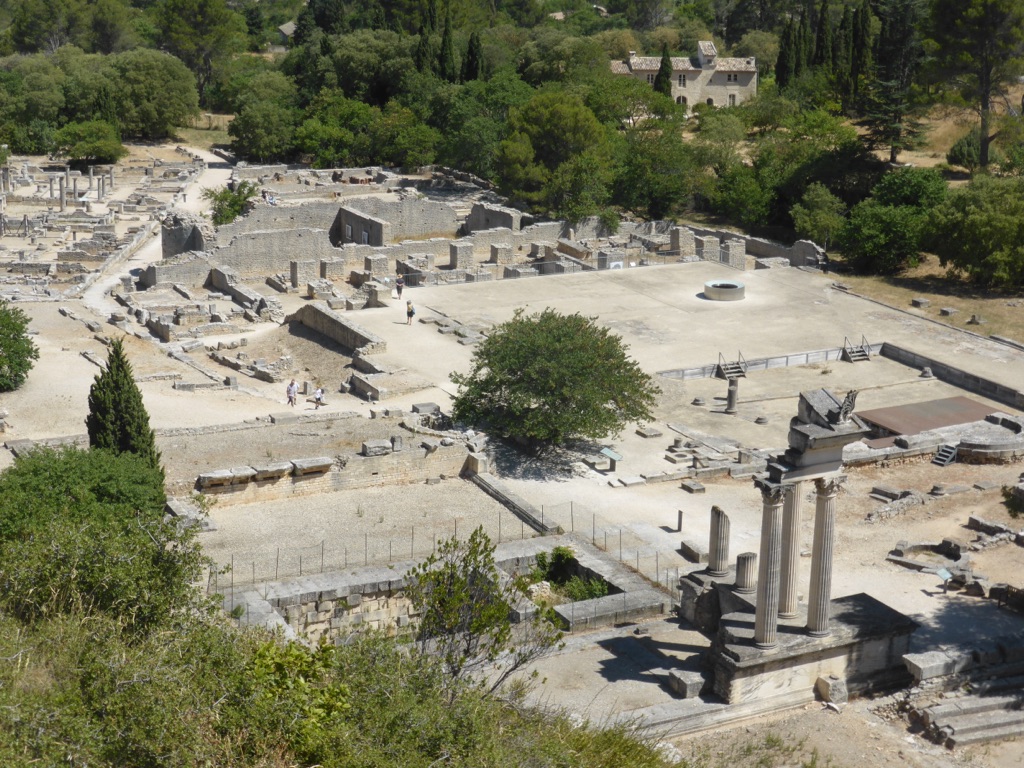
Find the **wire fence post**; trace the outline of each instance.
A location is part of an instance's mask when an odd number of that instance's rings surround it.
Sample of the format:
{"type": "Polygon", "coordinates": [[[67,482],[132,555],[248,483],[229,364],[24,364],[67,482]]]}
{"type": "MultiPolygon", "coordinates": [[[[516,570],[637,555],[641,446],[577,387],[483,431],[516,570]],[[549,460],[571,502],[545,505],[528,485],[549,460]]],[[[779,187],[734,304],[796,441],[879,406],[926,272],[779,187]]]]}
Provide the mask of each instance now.
{"type": "Polygon", "coordinates": [[[623,561],[622,542],[622,529],[620,528],[618,532],[619,534],[619,557],[621,563],[623,561]]]}
{"type": "Polygon", "coordinates": [[[410,547],[410,559],[414,558],[415,546],[415,526],[412,526],[411,534],[410,547]]]}
{"type": "Polygon", "coordinates": [[[592,513],[592,544],[596,547],[596,513],[592,513]]]}
{"type": "Polygon", "coordinates": [[[276,552],[275,571],[275,581],[279,580],[279,571],[280,551],[280,547],[278,547],[276,552]]]}
{"type": "Polygon", "coordinates": [[[325,565],[325,540],[322,540],[321,545],[321,573],[325,572],[324,571],[325,565]]]}
{"type": "Polygon", "coordinates": [[[303,562],[302,555],[300,552],[299,557],[299,575],[302,576],[303,574],[303,562]]]}
{"type": "Polygon", "coordinates": [[[231,610],[233,613],[234,605],[234,556],[232,553],[230,563],[230,580],[231,598],[230,600],[231,610]]]}
{"type": "Polygon", "coordinates": [[[574,502],[570,501],[570,524],[571,532],[574,532],[574,514],[573,503],[574,502]]]}
{"type": "Polygon", "coordinates": [[[368,534],[364,532],[364,565],[368,565],[368,534]]]}

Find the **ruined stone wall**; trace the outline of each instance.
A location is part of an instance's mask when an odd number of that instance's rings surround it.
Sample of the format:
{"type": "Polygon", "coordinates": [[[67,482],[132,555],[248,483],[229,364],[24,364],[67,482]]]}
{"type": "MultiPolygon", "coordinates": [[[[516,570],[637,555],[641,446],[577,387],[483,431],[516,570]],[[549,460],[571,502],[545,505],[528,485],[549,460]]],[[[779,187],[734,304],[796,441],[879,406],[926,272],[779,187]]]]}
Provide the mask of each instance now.
{"type": "Polygon", "coordinates": [[[458,228],[458,223],[455,210],[446,204],[425,200],[409,199],[398,201],[387,200],[377,197],[367,197],[348,203],[338,214],[338,219],[332,229],[332,239],[337,243],[357,242],[362,243],[361,231],[369,232],[369,245],[385,245],[397,240],[428,238],[440,235],[454,236],[458,228]],[[351,235],[347,229],[348,225],[352,227],[351,235]]]}
{"type": "Polygon", "coordinates": [[[466,230],[471,233],[480,230],[503,228],[519,232],[521,228],[522,213],[516,209],[483,203],[475,203],[465,223],[466,230]]]}
{"type": "Polygon", "coordinates": [[[459,476],[468,454],[465,444],[440,445],[439,441],[403,432],[402,438],[407,448],[375,456],[347,455],[337,461],[330,458],[274,462],[266,467],[242,467],[205,473],[197,478],[196,489],[205,494],[216,497],[219,504],[244,504],[291,498],[299,496],[411,482],[423,482],[443,476],[459,476]],[[312,471],[301,474],[293,468],[305,462],[313,466],[312,471]]]}
{"type": "Polygon", "coordinates": [[[225,243],[235,236],[247,233],[281,230],[330,229],[338,212],[338,203],[324,201],[322,202],[307,202],[301,205],[291,206],[274,206],[257,203],[249,213],[217,229],[217,234],[220,242],[225,243]]]}
{"type": "Polygon", "coordinates": [[[217,237],[208,221],[198,216],[182,212],[174,212],[167,215],[161,223],[161,236],[162,258],[167,259],[182,253],[190,251],[204,251],[212,248],[217,242],[217,237]]]}
{"type": "Polygon", "coordinates": [[[359,351],[363,354],[379,353],[386,350],[386,342],[382,339],[344,316],[330,309],[323,302],[314,302],[303,306],[295,313],[286,318],[286,322],[298,322],[350,349],[359,351]]]}
{"type": "MultiPolygon", "coordinates": [[[[392,232],[390,223],[358,209],[353,205],[347,205],[340,208],[330,229],[330,242],[335,246],[352,243],[369,246],[382,246],[390,242],[392,238],[392,232]]],[[[360,199],[360,203],[366,202],[360,199]]]]}
{"type": "Polygon", "coordinates": [[[139,278],[143,288],[149,288],[161,283],[180,283],[190,285],[203,285],[207,280],[212,266],[204,254],[188,253],[170,260],[166,260],[148,265],[139,278]]]}
{"type": "Polygon", "coordinates": [[[330,242],[327,230],[311,229],[295,229],[245,233],[232,238],[228,243],[212,252],[210,256],[211,261],[229,268],[244,277],[263,276],[287,272],[292,260],[317,262],[334,257],[335,251],[330,242]]]}

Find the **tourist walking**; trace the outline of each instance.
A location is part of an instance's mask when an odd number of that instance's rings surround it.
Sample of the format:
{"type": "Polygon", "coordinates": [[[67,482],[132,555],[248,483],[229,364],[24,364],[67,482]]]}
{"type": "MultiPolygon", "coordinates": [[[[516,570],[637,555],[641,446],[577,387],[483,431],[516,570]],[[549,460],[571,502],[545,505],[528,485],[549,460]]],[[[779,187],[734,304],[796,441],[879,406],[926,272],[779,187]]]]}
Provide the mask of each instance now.
{"type": "Polygon", "coordinates": [[[298,388],[294,378],[286,388],[287,401],[290,406],[294,407],[296,403],[298,388]]]}
{"type": "Polygon", "coordinates": [[[397,277],[395,285],[396,285],[397,296],[398,300],[402,298],[402,294],[405,283],[404,278],[400,273],[397,277]]]}
{"type": "Polygon", "coordinates": [[[415,309],[412,304],[411,300],[407,300],[406,312],[407,316],[407,325],[411,325],[413,318],[415,314],[415,309]]]}
{"type": "Polygon", "coordinates": [[[322,388],[318,386],[316,390],[314,395],[315,405],[315,409],[319,409],[323,404],[323,398],[324,392],[322,388]]]}

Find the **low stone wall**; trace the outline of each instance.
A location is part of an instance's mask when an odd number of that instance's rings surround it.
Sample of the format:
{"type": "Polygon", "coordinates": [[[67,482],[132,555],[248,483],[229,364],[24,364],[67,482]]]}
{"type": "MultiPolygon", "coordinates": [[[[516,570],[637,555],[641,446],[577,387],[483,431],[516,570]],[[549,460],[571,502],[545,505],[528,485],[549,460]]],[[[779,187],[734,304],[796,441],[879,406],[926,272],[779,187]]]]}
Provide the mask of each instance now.
{"type": "Polygon", "coordinates": [[[1020,409],[1024,408],[1024,393],[1009,386],[978,376],[960,368],[898,346],[886,341],[881,347],[880,352],[883,356],[919,370],[926,367],[930,368],[935,377],[945,382],[982,396],[1020,409]]]}
{"type": "Polygon", "coordinates": [[[456,476],[460,474],[467,458],[467,449],[461,442],[443,446],[440,440],[429,438],[414,438],[404,434],[399,439],[405,443],[405,448],[371,456],[349,455],[337,457],[319,457],[271,462],[265,465],[239,467],[204,473],[197,478],[194,489],[204,494],[217,497],[220,504],[246,504],[316,494],[410,482],[422,482],[443,476],[456,476]]]}
{"type": "MultiPolygon", "coordinates": [[[[359,567],[339,573],[319,574],[276,581],[256,588],[250,587],[224,595],[223,604],[226,611],[242,608],[239,623],[281,629],[286,636],[314,643],[324,638],[340,643],[355,632],[368,630],[381,631],[392,637],[412,630],[419,615],[405,594],[408,584],[406,575],[418,562],[409,559],[386,566],[359,567]]],[[[609,582],[619,592],[602,598],[557,606],[555,610],[564,628],[571,630],[589,629],[669,612],[669,594],[653,587],[641,576],[594,547],[581,536],[544,537],[498,544],[494,558],[504,580],[525,573],[535,564],[538,552],[551,550],[558,545],[573,549],[580,571],[598,576],[609,582]]],[[[533,615],[537,606],[525,601],[512,610],[511,619],[517,623],[533,615]]]]}
{"type": "Polygon", "coordinates": [[[298,322],[350,349],[358,351],[362,354],[380,353],[386,351],[386,344],[384,340],[338,313],[330,309],[323,302],[313,302],[302,307],[295,313],[285,318],[286,322],[298,322]]]}

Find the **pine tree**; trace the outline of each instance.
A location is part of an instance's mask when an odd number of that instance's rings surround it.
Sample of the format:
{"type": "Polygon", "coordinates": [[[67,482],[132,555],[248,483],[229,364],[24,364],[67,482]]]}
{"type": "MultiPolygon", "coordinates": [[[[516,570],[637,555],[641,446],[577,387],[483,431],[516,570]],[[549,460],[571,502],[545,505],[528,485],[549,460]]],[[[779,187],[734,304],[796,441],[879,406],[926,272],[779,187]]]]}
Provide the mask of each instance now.
{"type": "Polygon", "coordinates": [[[867,139],[872,146],[889,147],[891,163],[896,163],[900,151],[918,146],[924,133],[921,116],[925,106],[914,89],[914,79],[923,55],[923,49],[919,28],[924,15],[923,0],[881,0],[878,9],[881,25],[876,45],[873,78],[868,84],[861,124],[867,128],[867,139]]]}
{"type": "Polygon", "coordinates": [[[457,82],[460,74],[459,70],[456,64],[452,31],[451,13],[446,16],[438,62],[438,71],[441,78],[449,82],[457,82]]]}
{"type": "Polygon", "coordinates": [[[132,369],[124,350],[122,342],[119,338],[112,342],[105,369],[96,376],[88,397],[89,411],[86,422],[90,446],[94,448],[108,449],[116,453],[130,452],[146,459],[157,469],[160,464],[160,455],[156,448],[154,431],[150,427],[148,414],[144,406],[141,393],[134,380],[132,369]]]}
{"type": "Polygon", "coordinates": [[[666,43],[663,47],[659,69],[654,80],[653,87],[655,91],[671,98],[673,70],[672,64],[667,45],[666,43]]]}
{"type": "Polygon", "coordinates": [[[463,61],[462,81],[467,82],[480,79],[482,75],[483,63],[483,54],[481,38],[478,32],[473,32],[470,37],[468,45],[466,57],[463,61]]]}

